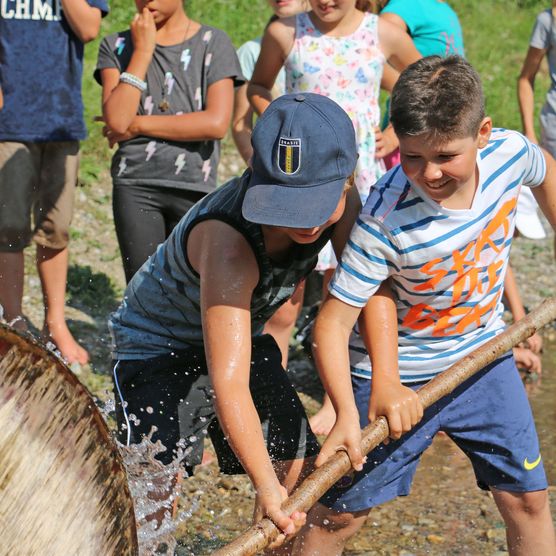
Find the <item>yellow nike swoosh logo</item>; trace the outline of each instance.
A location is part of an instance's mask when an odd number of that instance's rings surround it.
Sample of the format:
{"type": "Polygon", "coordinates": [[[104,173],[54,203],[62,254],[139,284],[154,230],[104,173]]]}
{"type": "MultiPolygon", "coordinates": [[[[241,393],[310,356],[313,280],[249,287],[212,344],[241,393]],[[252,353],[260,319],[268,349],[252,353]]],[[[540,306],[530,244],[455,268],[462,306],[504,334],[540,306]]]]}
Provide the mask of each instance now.
{"type": "Polygon", "coordinates": [[[529,462],[527,458],[525,458],[523,464],[524,468],[528,471],[530,471],[537,467],[541,460],[541,455],[539,454],[538,458],[534,461],[533,462],[529,462]]]}

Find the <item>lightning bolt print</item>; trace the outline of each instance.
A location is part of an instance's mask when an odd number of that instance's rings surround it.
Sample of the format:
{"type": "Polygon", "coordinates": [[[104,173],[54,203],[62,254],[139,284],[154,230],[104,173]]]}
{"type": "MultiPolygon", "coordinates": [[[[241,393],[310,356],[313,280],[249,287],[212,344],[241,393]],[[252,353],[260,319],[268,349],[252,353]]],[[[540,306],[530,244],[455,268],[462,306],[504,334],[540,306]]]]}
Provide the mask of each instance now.
{"type": "Polygon", "coordinates": [[[208,30],[208,32],[207,30],[203,36],[203,41],[208,43],[210,40],[212,36],[212,31],[208,30]]]}
{"type": "Polygon", "coordinates": [[[147,145],[145,149],[146,154],[147,152],[146,161],[149,161],[151,157],[152,157],[156,150],[156,141],[150,141],[147,145]]]}
{"type": "Polygon", "coordinates": [[[124,173],[127,167],[127,158],[123,156],[119,163],[119,167],[118,174],[116,175],[120,176],[124,173]]]}
{"type": "Polygon", "coordinates": [[[170,97],[175,81],[172,72],[166,72],[165,74],[165,78],[164,85],[166,89],[168,97],[169,95],[170,97]]]}
{"type": "Polygon", "coordinates": [[[211,172],[211,167],[210,160],[205,160],[202,167],[202,171],[204,175],[204,182],[207,182],[211,172]]]}
{"type": "Polygon", "coordinates": [[[208,53],[206,56],[205,61],[205,66],[208,67],[210,66],[212,58],[212,53],[208,53]]]}
{"type": "Polygon", "coordinates": [[[152,113],[154,105],[153,100],[151,95],[150,95],[145,98],[143,105],[144,111],[145,111],[147,115],[152,115],[152,113]]]}
{"type": "Polygon", "coordinates": [[[121,55],[125,46],[125,38],[123,37],[118,37],[116,40],[115,45],[115,49],[118,55],[121,55]]]}
{"type": "Polygon", "coordinates": [[[201,89],[199,86],[195,91],[194,99],[197,103],[197,110],[202,110],[202,104],[201,89]]]}
{"type": "Polygon", "coordinates": [[[186,71],[189,65],[191,58],[190,49],[188,48],[182,51],[181,55],[180,60],[183,64],[183,70],[186,71]]]}
{"type": "Polygon", "coordinates": [[[181,171],[185,165],[185,154],[181,152],[176,159],[175,164],[176,168],[175,175],[178,175],[181,171]]]}

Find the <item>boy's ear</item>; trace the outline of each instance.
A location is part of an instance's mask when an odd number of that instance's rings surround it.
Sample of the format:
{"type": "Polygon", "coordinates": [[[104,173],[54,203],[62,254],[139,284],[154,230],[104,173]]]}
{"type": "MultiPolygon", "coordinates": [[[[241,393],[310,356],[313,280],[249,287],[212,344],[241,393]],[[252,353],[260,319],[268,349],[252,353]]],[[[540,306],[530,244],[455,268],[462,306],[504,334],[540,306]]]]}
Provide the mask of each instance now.
{"type": "Polygon", "coordinates": [[[484,148],[488,143],[492,130],[492,122],[491,118],[487,116],[481,122],[477,137],[478,141],[478,148],[484,148]]]}

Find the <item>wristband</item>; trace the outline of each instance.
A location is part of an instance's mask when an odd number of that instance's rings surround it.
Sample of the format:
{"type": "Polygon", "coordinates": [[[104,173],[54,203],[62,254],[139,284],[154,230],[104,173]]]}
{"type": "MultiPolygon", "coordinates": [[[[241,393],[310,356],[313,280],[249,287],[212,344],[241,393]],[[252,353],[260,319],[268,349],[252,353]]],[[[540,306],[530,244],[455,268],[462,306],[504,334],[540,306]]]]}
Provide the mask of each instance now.
{"type": "Polygon", "coordinates": [[[138,89],[142,92],[146,91],[147,87],[147,83],[143,80],[132,74],[127,72],[123,72],[120,76],[119,81],[126,84],[130,85],[138,89]]]}

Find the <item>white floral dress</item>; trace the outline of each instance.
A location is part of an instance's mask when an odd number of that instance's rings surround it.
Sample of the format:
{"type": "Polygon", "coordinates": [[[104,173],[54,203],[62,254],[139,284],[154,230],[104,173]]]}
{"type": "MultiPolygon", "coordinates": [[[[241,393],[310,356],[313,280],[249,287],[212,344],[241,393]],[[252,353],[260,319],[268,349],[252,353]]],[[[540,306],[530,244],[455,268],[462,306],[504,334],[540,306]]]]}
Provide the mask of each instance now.
{"type": "MultiPolygon", "coordinates": [[[[380,119],[379,92],[385,58],[379,46],[378,31],[378,18],[375,14],[366,13],[358,29],[349,36],[333,37],[322,34],[312,22],[308,13],[303,13],[296,16],[296,34],[293,46],[284,64],[286,72],[286,89],[287,93],[310,92],[321,94],[334,100],[345,110],[353,122],[356,133],[359,155],[355,178],[356,186],[364,204],[372,186],[384,172],[383,162],[375,160],[375,135],[374,128],[379,125],[380,119]]],[[[321,253],[317,270],[323,270],[336,267],[336,262],[330,244],[321,253]]]]}

